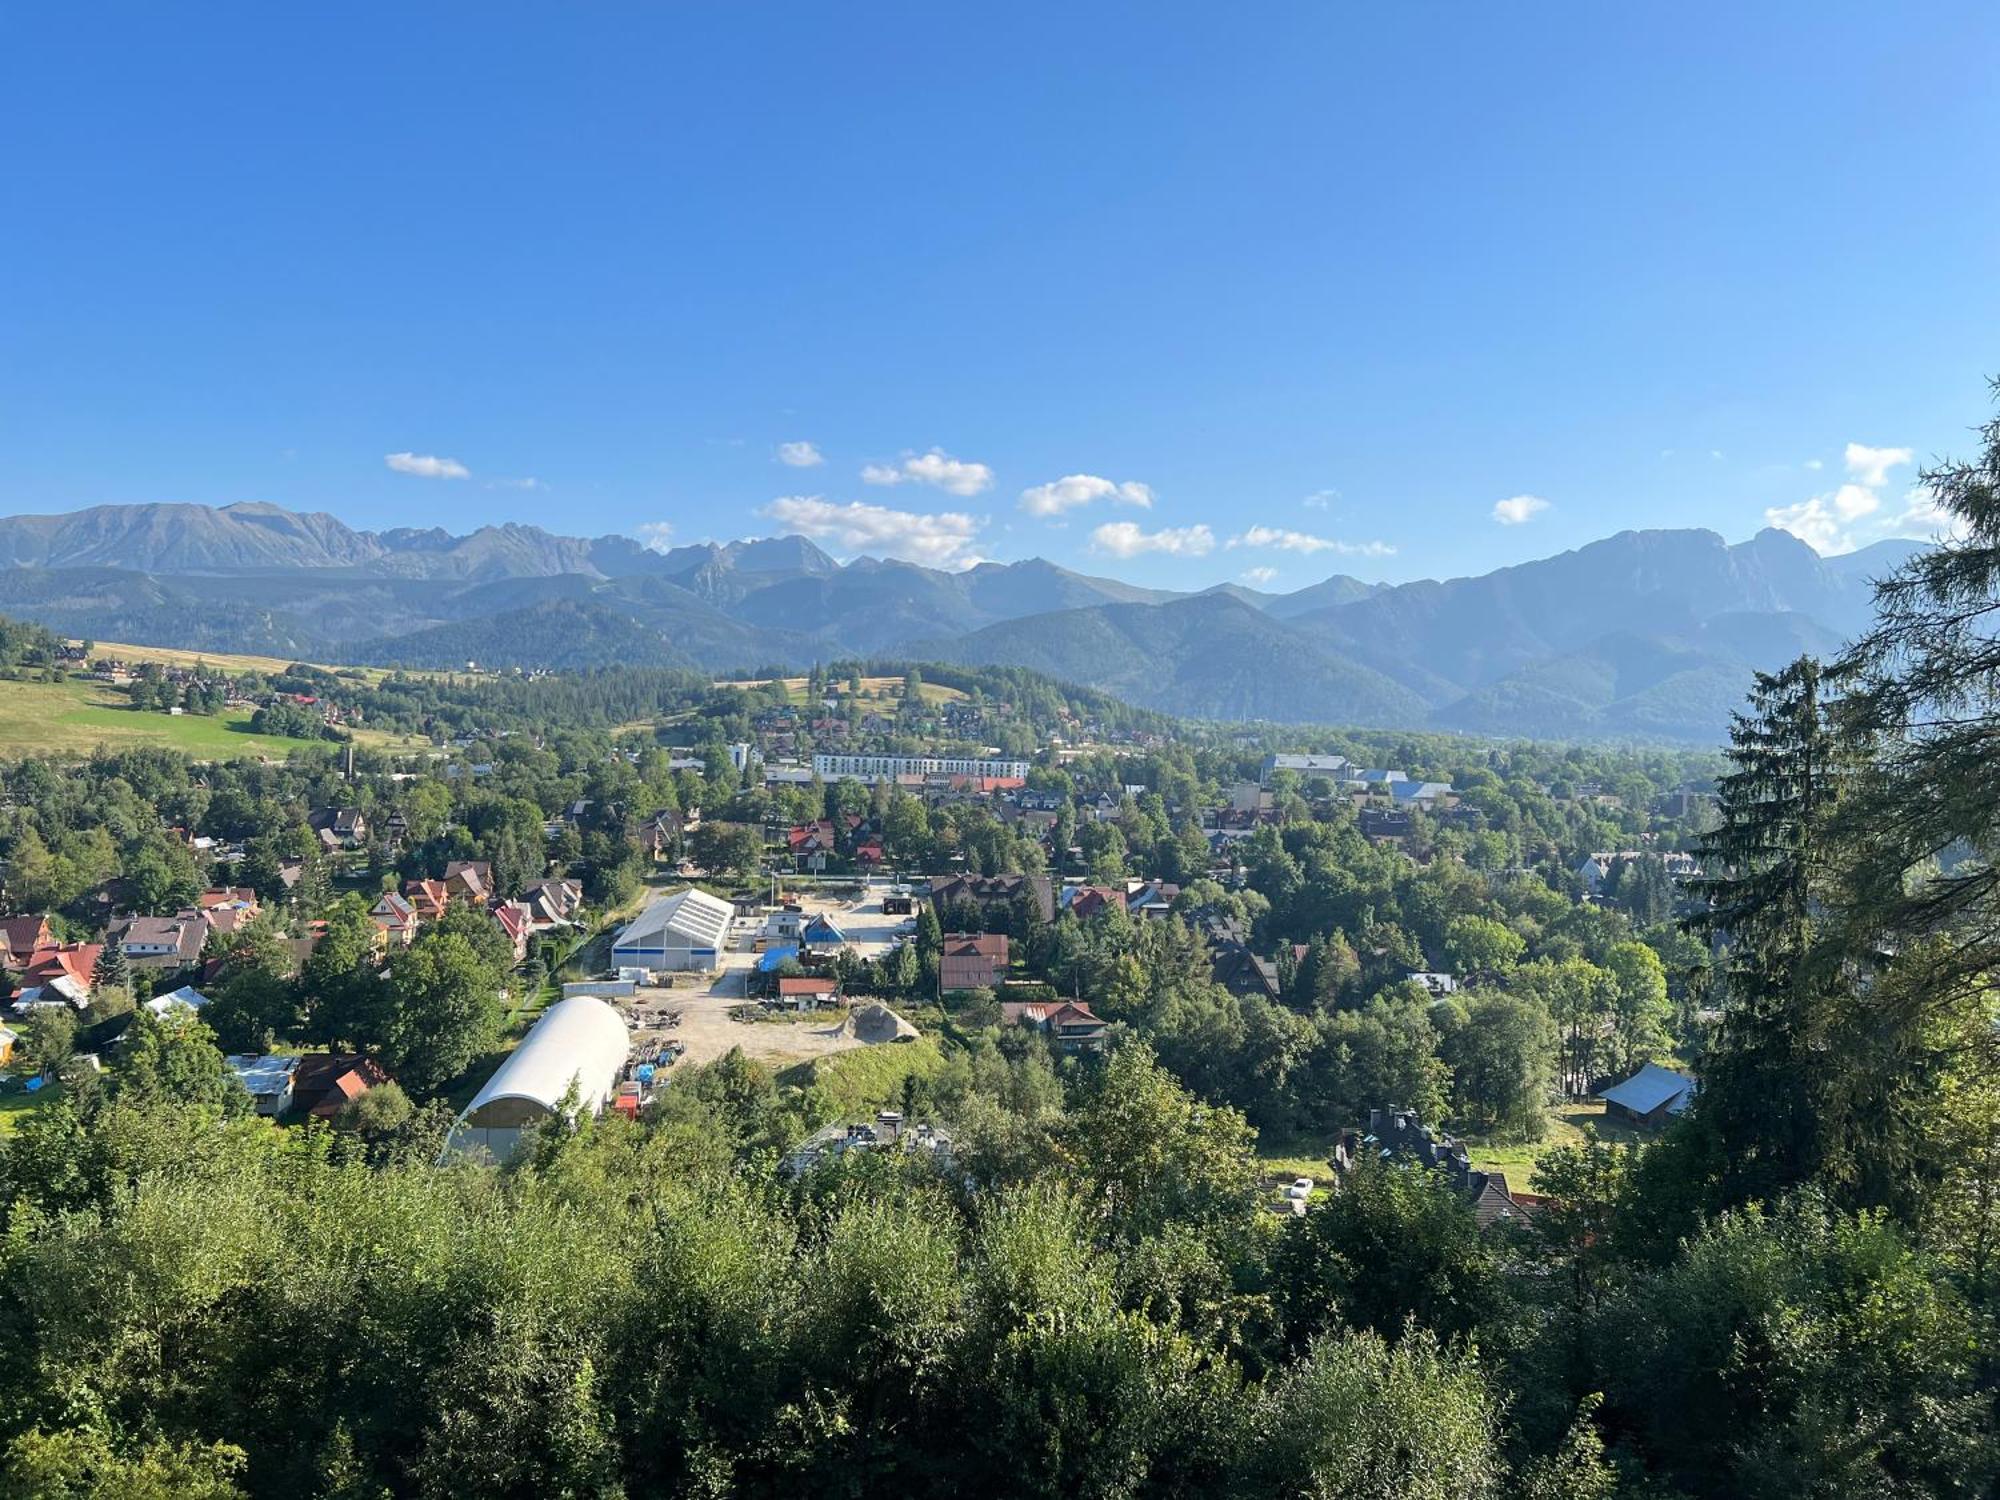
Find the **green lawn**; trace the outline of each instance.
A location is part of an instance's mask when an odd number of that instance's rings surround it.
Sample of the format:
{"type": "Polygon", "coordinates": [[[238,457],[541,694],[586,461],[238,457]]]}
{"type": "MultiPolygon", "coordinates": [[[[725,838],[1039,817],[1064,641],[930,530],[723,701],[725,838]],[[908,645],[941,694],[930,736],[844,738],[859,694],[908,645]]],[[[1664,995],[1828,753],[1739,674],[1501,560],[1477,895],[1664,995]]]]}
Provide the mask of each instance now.
{"type": "Polygon", "coordinates": [[[63,1088],[59,1082],[52,1082],[32,1094],[21,1089],[18,1076],[0,1095],[0,1138],[12,1136],[30,1112],[47,1104],[62,1094],[63,1088]]]}
{"type": "MultiPolygon", "coordinates": [[[[254,734],[248,729],[249,713],[238,711],[212,717],[192,715],[176,716],[134,709],[119,691],[100,683],[79,680],[51,683],[0,680],[0,754],[86,755],[100,746],[156,745],[174,748],[201,759],[225,759],[257,754],[282,756],[293,749],[318,742],[254,734]]],[[[394,743],[393,737],[363,732],[357,737],[364,743],[394,743]]]]}
{"type": "MultiPolygon", "coordinates": [[[[1617,1143],[1648,1140],[1652,1136],[1624,1123],[1607,1120],[1601,1101],[1569,1103],[1550,1113],[1548,1133],[1540,1141],[1529,1143],[1495,1143],[1467,1137],[1468,1150],[1474,1169],[1503,1171],[1512,1189],[1535,1191],[1534,1166],[1543,1153],[1560,1146],[1577,1145],[1592,1137],[1617,1143]]],[[[1328,1159],[1334,1136],[1261,1137],[1256,1151],[1260,1166],[1272,1177],[1286,1179],[1304,1174],[1323,1180],[1330,1172],[1328,1159]]]]}

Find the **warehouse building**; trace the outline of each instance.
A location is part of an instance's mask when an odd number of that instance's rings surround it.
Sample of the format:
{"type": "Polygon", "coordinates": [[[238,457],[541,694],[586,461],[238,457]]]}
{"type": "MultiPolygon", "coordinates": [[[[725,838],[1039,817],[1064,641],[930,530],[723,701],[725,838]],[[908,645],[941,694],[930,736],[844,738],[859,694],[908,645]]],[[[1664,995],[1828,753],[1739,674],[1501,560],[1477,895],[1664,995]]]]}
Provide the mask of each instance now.
{"type": "Polygon", "coordinates": [[[629,1030],[619,1012],[601,999],[578,995],[551,1006],[462,1112],[446,1144],[445,1156],[487,1157],[500,1162],[508,1161],[533,1132],[552,1118],[574,1087],[576,1110],[599,1114],[618,1087],[630,1050],[629,1030]]]}
{"type": "Polygon", "coordinates": [[[692,887],[654,902],[614,938],[611,963],[617,969],[636,968],[651,970],[705,970],[717,967],[726,944],[734,910],[730,903],[692,887]]]}

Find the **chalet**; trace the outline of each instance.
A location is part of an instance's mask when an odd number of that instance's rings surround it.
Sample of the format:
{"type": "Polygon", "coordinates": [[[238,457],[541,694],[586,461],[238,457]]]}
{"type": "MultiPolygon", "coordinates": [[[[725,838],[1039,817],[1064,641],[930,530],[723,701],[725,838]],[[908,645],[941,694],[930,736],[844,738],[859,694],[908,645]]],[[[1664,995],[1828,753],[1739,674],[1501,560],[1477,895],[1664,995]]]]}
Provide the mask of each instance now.
{"type": "Polygon", "coordinates": [[[1006,975],[1010,959],[1008,937],[998,934],[949,934],[944,937],[940,963],[940,988],[946,992],[995,987],[1006,975]]]}
{"type": "Polygon", "coordinates": [[[1433,997],[1444,997],[1456,993],[1459,987],[1457,979],[1449,973],[1430,971],[1414,971],[1405,975],[1405,980],[1421,984],[1433,997]]]}
{"type": "Polygon", "coordinates": [[[933,877],[930,882],[929,899],[934,909],[941,909],[963,900],[981,908],[1010,907],[1023,890],[1032,899],[1044,921],[1052,921],[1055,913],[1053,888],[1047,875],[1002,874],[988,875],[957,874],[933,877]]]}
{"type": "Polygon", "coordinates": [[[1645,1127],[1659,1127],[1685,1112],[1697,1088],[1696,1080],[1686,1074],[1649,1062],[1634,1075],[1599,1092],[1599,1097],[1605,1101],[1608,1115],[1645,1127]]]}
{"type": "Polygon", "coordinates": [[[227,1064],[250,1096],[256,1113],[265,1116],[276,1116],[284,1113],[292,1104],[295,1072],[300,1062],[298,1056],[278,1055],[239,1054],[226,1057],[227,1064]]]}
{"type": "Polygon", "coordinates": [[[1282,992],[1279,973],[1276,963],[1258,956],[1245,944],[1237,940],[1214,945],[1211,978],[1238,998],[1256,995],[1275,1002],[1279,1000],[1282,992]]]}
{"type": "Polygon", "coordinates": [[[1055,1048],[1063,1052],[1103,1051],[1109,1027],[1084,1004],[1077,1001],[1048,1002],[1002,1003],[1002,1016],[1008,1023],[1025,1026],[1043,1032],[1055,1048]]]}
{"type": "Polygon", "coordinates": [[[581,885],[569,880],[543,879],[524,888],[518,903],[527,909],[531,927],[538,934],[574,924],[583,904],[581,885]]]}
{"type": "Polygon", "coordinates": [[[1115,887],[1086,885],[1074,887],[1065,887],[1062,894],[1062,906],[1081,921],[1113,911],[1126,910],[1126,895],[1124,890],[1115,887]]]}
{"type": "Polygon", "coordinates": [[[322,808],[310,813],[309,824],[318,837],[322,847],[329,852],[347,851],[362,848],[367,843],[368,823],[365,813],[356,808],[322,808]]]}
{"type": "Polygon", "coordinates": [[[464,900],[477,905],[484,905],[495,896],[491,864],[485,861],[452,861],[446,865],[442,882],[451,898],[464,900]]]}
{"type": "Polygon", "coordinates": [[[1521,1222],[1533,1206],[1526,1198],[1512,1193],[1503,1172],[1472,1169],[1466,1147],[1452,1136],[1423,1125],[1410,1110],[1370,1109],[1367,1131],[1345,1130],[1335,1144],[1331,1162],[1342,1175],[1353,1171],[1366,1158],[1437,1171],[1472,1207],[1477,1225],[1483,1232],[1498,1223],[1521,1222]]]}
{"type": "Polygon", "coordinates": [[[420,923],[435,922],[443,916],[450,903],[450,894],[442,880],[414,879],[404,882],[402,894],[420,923]]]}
{"type": "Polygon", "coordinates": [[[1399,805],[1431,807],[1444,803],[1454,795],[1452,785],[1447,782],[1403,780],[1390,782],[1388,788],[1393,802],[1399,805]]]}
{"type": "Polygon", "coordinates": [[[156,996],[144,1002],[143,1008],[157,1019],[164,1020],[172,1016],[185,1016],[198,1014],[209,1002],[208,997],[195,988],[185,985],[167,994],[156,996]]]}
{"type": "Polygon", "coordinates": [[[55,946],[55,938],[46,916],[29,915],[0,919],[0,961],[6,968],[17,971],[25,967],[36,951],[55,946]]]}

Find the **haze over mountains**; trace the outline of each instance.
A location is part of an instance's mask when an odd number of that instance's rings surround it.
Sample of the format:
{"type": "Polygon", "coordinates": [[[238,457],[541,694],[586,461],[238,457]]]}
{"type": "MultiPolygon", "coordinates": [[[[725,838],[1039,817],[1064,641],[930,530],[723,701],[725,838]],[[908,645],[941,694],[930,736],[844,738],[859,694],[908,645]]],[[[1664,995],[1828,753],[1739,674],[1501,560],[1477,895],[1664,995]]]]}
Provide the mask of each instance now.
{"type": "Polygon", "coordinates": [[[628,537],[572,538],[513,523],[455,536],[438,529],[358,532],[332,516],[263,505],[149,504],[0,519],[0,611],[77,636],[377,665],[577,668],[611,663],[678,665],[718,671],[861,655],[1025,666],[1178,714],[1537,735],[1718,740],[1755,667],[1773,667],[1803,650],[1828,651],[1869,622],[1870,584],[1922,545],[1897,540],[1831,559],[1777,529],[1732,546],[1709,530],[1627,531],[1575,551],[1474,577],[1383,586],[1337,576],[1292,594],[1270,595],[1230,584],[1193,595],[1145,589],[1032,560],[947,572],[866,556],[841,564],[802,536],[653,550],[628,537]]]}

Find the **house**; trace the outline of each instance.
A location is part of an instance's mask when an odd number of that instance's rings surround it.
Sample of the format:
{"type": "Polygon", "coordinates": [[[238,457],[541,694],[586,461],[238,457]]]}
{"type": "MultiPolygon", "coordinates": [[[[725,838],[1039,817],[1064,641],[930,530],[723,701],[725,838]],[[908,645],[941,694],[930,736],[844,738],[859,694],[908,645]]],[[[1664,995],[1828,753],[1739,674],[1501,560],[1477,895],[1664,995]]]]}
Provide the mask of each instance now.
{"type": "Polygon", "coordinates": [[[1623,1119],[1642,1127],[1659,1127],[1685,1112],[1697,1088],[1696,1079],[1650,1061],[1632,1076],[1599,1092],[1598,1096],[1606,1102],[1608,1116],[1623,1119]]]}
{"type": "Polygon", "coordinates": [[[443,916],[450,903],[450,893],[442,880],[414,879],[404,882],[402,894],[420,923],[433,923],[443,916]]]}
{"type": "Polygon", "coordinates": [[[452,861],[444,868],[443,883],[449,896],[454,899],[461,899],[477,905],[484,905],[495,895],[490,861],[452,861]]]}
{"type": "Polygon", "coordinates": [[[530,907],[535,916],[538,927],[573,923],[582,911],[584,902],[582,885],[576,880],[545,878],[524,886],[520,899],[530,907]]]}
{"type": "Polygon", "coordinates": [[[303,856],[285,856],[278,862],[277,877],[280,884],[287,893],[294,891],[304,877],[307,866],[303,856]]]}
{"type": "Polygon", "coordinates": [[[1414,821],[1410,812],[1403,809],[1362,807],[1357,816],[1358,831],[1366,838],[1382,840],[1394,840],[1408,837],[1414,829],[1414,821]]]}
{"type": "Polygon", "coordinates": [[[1115,887],[1086,885],[1064,888],[1062,898],[1063,907],[1081,921],[1116,910],[1123,911],[1126,907],[1126,895],[1124,890],[1115,887]]]}
{"type": "Polygon", "coordinates": [[[384,892],[370,909],[370,917],[382,934],[385,944],[391,949],[408,947],[414,939],[421,924],[411,903],[402,896],[393,892],[384,892]]]}
{"type": "Polygon", "coordinates": [[[292,1108],[316,1118],[331,1119],[340,1114],[347,1104],[376,1087],[391,1081],[387,1072],[372,1058],[340,1053],[319,1053],[300,1056],[292,1076],[292,1108]]]}
{"type": "Polygon", "coordinates": [[[103,950],[100,944],[67,943],[52,945],[35,951],[21,967],[22,993],[16,1002],[17,1006],[31,1003],[29,991],[46,986],[57,987],[51,999],[59,998],[81,1009],[88,1003],[98,958],[103,950]]]}
{"type": "Polygon", "coordinates": [[[1503,1172],[1472,1169],[1466,1147],[1452,1136],[1423,1125],[1411,1110],[1372,1108],[1366,1131],[1346,1130],[1337,1140],[1330,1160],[1338,1173],[1352,1172],[1365,1157],[1437,1171],[1471,1205],[1478,1227],[1483,1231],[1503,1222],[1520,1222],[1533,1208],[1525,1196],[1513,1194],[1503,1172]]]}
{"type": "Polygon", "coordinates": [[[825,914],[817,914],[805,923],[800,935],[805,945],[815,948],[828,949],[844,947],[848,941],[843,931],[825,914]]]}
{"type": "Polygon", "coordinates": [[[213,887],[201,893],[197,902],[197,909],[205,913],[216,909],[242,909],[254,916],[260,909],[259,899],[252,887],[213,887]]]}
{"type": "Polygon", "coordinates": [[[1213,981],[1239,997],[1257,995],[1275,1002],[1281,998],[1282,988],[1276,963],[1258,956],[1242,941],[1227,941],[1214,944],[1211,975],[1213,981]]]}
{"type": "Polygon", "coordinates": [[[1002,1016],[1010,1024],[1023,1025],[1042,1032],[1049,1038],[1051,1045],[1064,1052],[1101,1051],[1105,1044],[1108,1026],[1083,1003],[1076,1001],[1002,1003],[1002,1016]]]}
{"type": "Polygon", "coordinates": [[[107,939],[121,943],[129,965],[135,970],[170,972],[190,966],[199,960],[210,930],[201,913],[189,909],[171,917],[133,916],[114,921],[107,931],[107,939]]]}
{"type": "Polygon", "coordinates": [[[949,934],[944,936],[940,962],[940,989],[947,992],[994,987],[1006,976],[1009,963],[1009,939],[1002,934],[949,934]]]}
{"type": "Polygon", "coordinates": [[[1173,883],[1155,879],[1128,882],[1125,897],[1125,908],[1134,915],[1155,919],[1163,918],[1170,914],[1172,905],[1180,894],[1180,887],[1173,883]]]}
{"type": "Polygon", "coordinates": [[[779,1007],[797,1010],[805,1010],[836,1005],[840,998],[837,982],[830,978],[807,976],[787,976],[778,978],[774,998],[779,1007]]]}
{"type": "Polygon", "coordinates": [[[15,971],[24,969],[35,951],[55,946],[55,938],[46,916],[27,915],[0,919],[0,965],[15,971]]]}
{"type": "Polygon", "coordinates": [[[367,816],[358,809],[323,808],[313,811],[309,817],[309,825],[318,836],[322,848],[330,852],[355,850],[365,846],[368,834],[367,816]]]}
{"type": "Polygon", "coordinates": [[[293,1095],[293,1075],[301,1060],[295,1055],[240,1054],[229,1056],[225,1061],[250,1096],[256,1113],[265,1116],[278,1116],[291,1106],[293,1095]]]}
{"type": "Polygon", "coordinates": [[[196,1014],[208,1004],[208,997],[190,986],[183,986],[165,995],[156,996],[146,1001],[143,1007],[157,1019],[163,1019],[176,1014],[187,1015],[196,1014]]]}
{"type": "Polygon", "coordinates": [[[528,908],[518,901],[503,902],[492,909],[491,914],[493,921],[509,944],[516,964],[523,962],[527,956],[528,944],[532,929],[528,908]]]}
{"type": "Polygon", "coordinates": [[[1052,921],[1055,913],[1054,894],[1049,878],[1045,875],[1001,874],[987,876],[967,874],[933,877],[930,882],[929,899],[934,909],[940,910],[956,902],[969,902],[983,909],[1010,907],[1024,890],[1034,903],[1044,921],[1052,921]]]}
{"type": "Polygon", "coordinates": [[[735,911],[729,902],[690,887],[655,901],[613,939],[612,967],[675,970],[714,969],[727,942],[735,911]]]}
{"type": "Polygon", "coordinates": [[[1428,971],[1413,971],[1405,975],[1406,980],[1421,984],[1433,997],[1444,997],[1455,993],[1459,987],[1457,979],[1449,973],[1428,971]]]}

